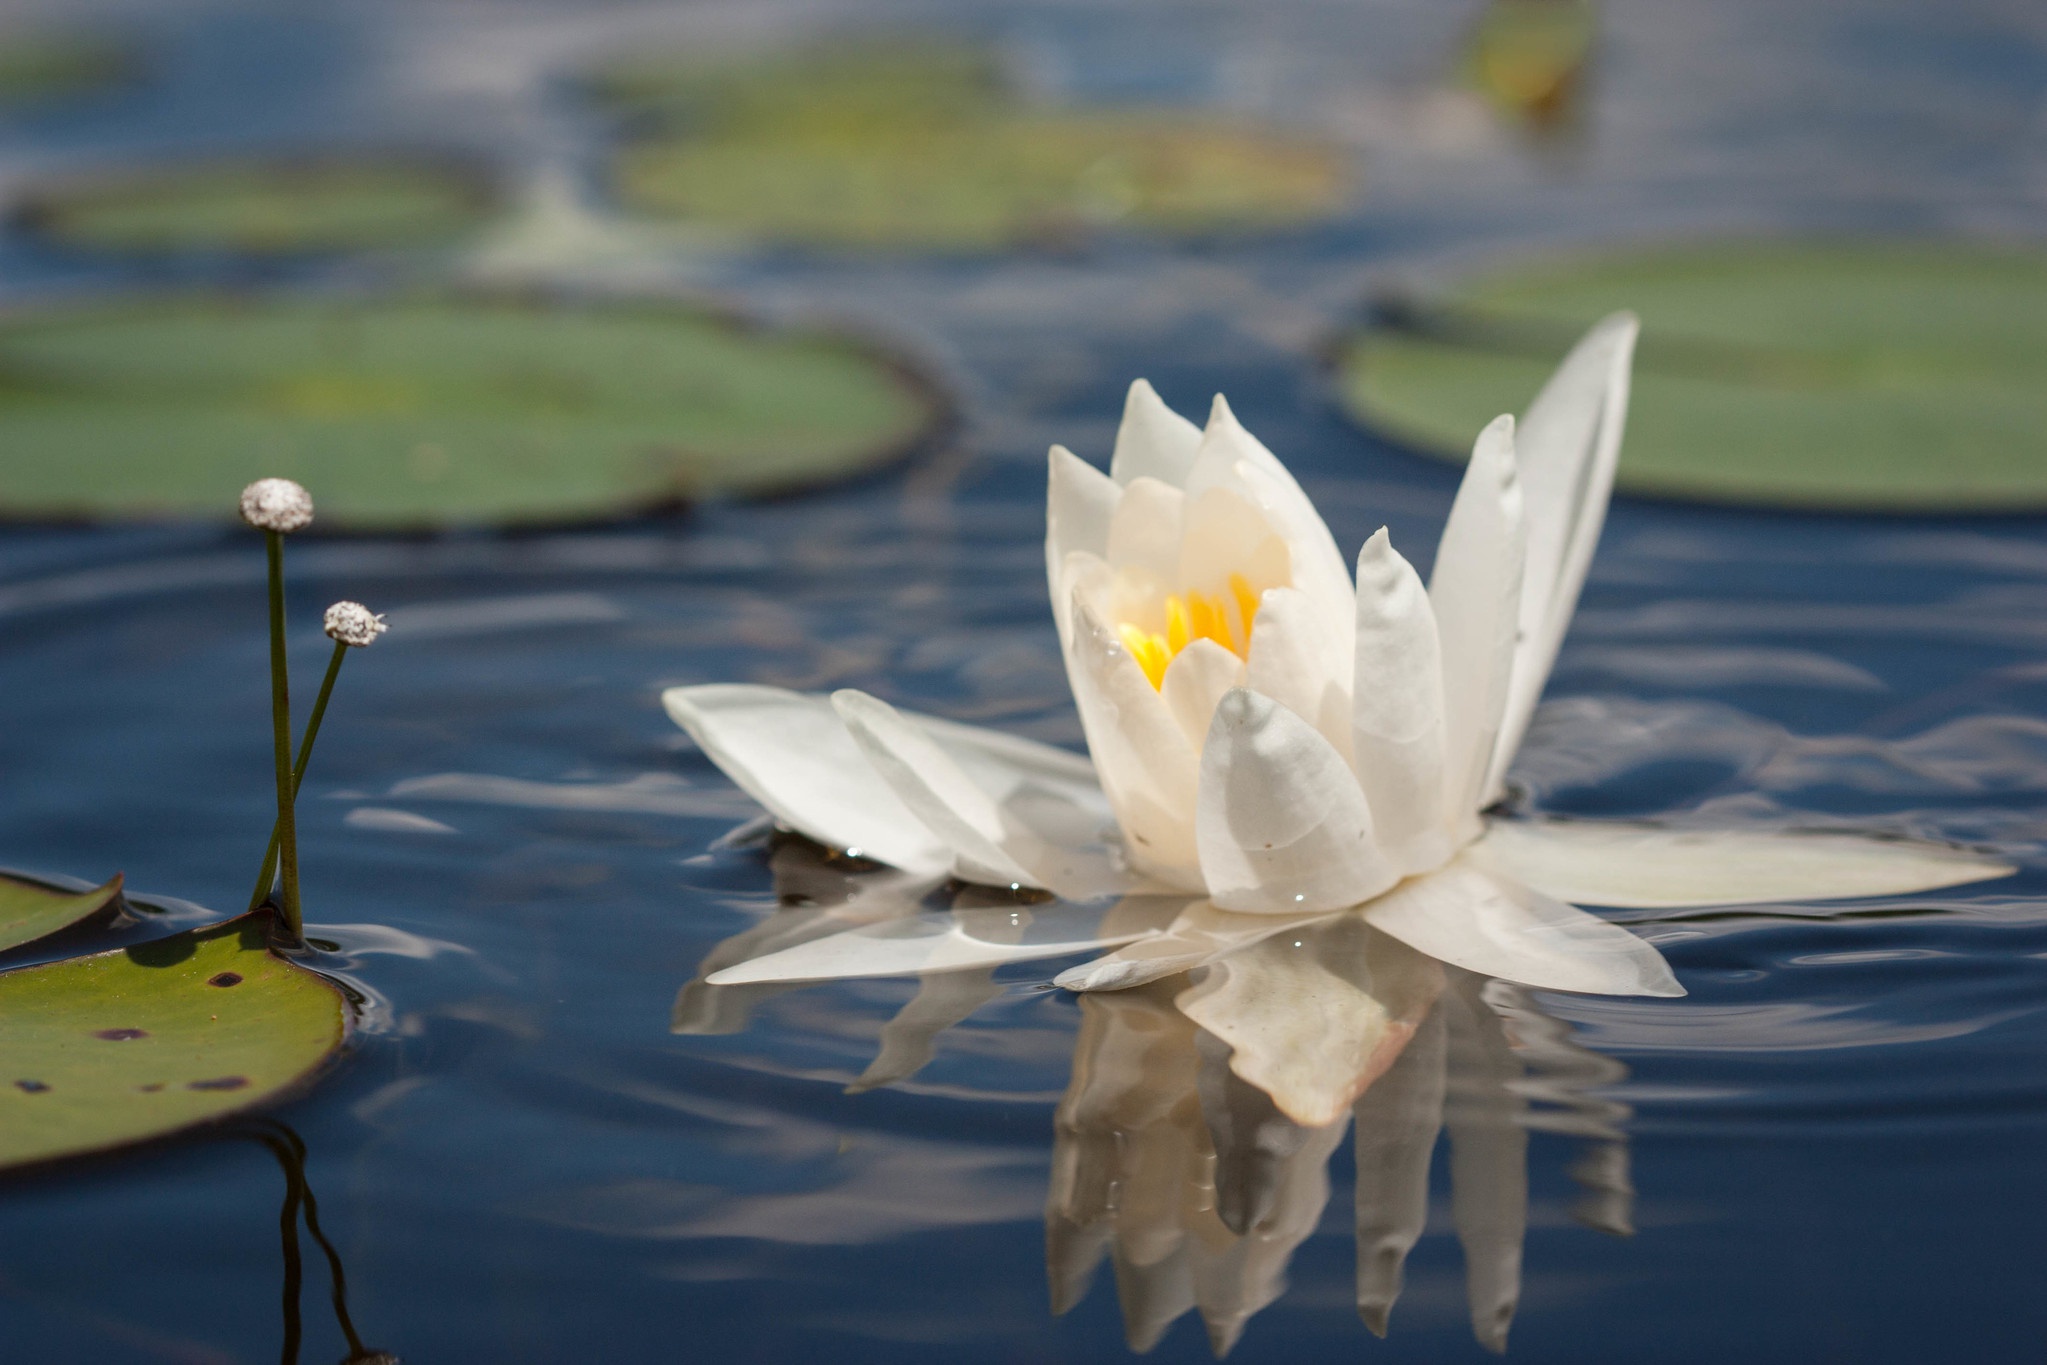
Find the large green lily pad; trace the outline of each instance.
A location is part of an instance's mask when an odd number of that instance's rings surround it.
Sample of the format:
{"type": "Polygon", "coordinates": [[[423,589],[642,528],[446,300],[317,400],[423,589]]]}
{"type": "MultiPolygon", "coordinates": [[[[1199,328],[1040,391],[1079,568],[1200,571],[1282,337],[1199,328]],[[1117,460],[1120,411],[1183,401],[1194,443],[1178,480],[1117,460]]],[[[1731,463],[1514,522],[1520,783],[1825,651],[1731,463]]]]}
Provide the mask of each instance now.
{"type": "Polygon", "coordinates": [[[1227,233],[1287,226],[1320,219],[1340,207],[1350,190],[1350,162],[1336,149],[1308,137],[1184,111],[1048,109],[1019,100],[987,53],[959,46],[907,44],[813,49],[709,66],[700,54],[646,54],[606,68],[590,82],[598,97],[626,117],[629,133],[614,163],[619,195],[630,207],[773,241],[826,246],[982,250],[1038,241],[1062,242],[1106,226],[1166,233],[1227,233]]]}
{"type": "Polygon", "coordinates": [[[70,32],[27,29],[0,34],[0,111],[100,90],[127,78],[133,72],[132,54],[118,44],[95,35],[70,32]]]}
{"type": "Polygon", "coordinates": [[[873,467],[913,448],[943,416],[935,395],[895,361],[830,334],[752,328],[683,304],[548,305],[511,298],[205,298],[24,316],[0,324],[0,516],[230,516],[240,487],[261,475],[295,477],[315,492],[319,527],[391,528],[456,523],[558,522],[643,510],[709,492],[759,493],[803,486],[873,467]]]}
{"type": "Polygon", "coordinates": [[[131,948],[0,973],[0,1168],[106,1149],[180,1130],[275,1098],[309,1078],[345,1042],[347,1003],[335,985],[268,950],[269,916],[259,913],[131,948]]]}
{"type": "Polygon", "coordinates": [[[1852,509],[2001,510],[2047,507],[2047,253],[1968,246],[1803,243],[1706,246],[1589,258],[1490,274],[1440,293],[1390,302],[1341,350],[1337,374],[1341,402],[1363,422],[1423,449],[1462,460],[1483,423],[1502,411],[1522,411],[1581,328],[1610,311],[1632,307],[1644,320],[1619,486],[1635,491],[1730,502],[1852,509]]]}
{"type": "Polygon", "coordinates": [[[73,248],[131,254],[229,253],[248,255],[288,255],[430,244],[453,238],[481,223],[495,209],[495,191],[479,174],[449,164],[419,159],[393,157],[288,161],[228,161],[102,177],[31,191],[16,210],[19,222],[44,237],[73,248]]]}
{"type": "Polygon", "coordinates": [[[32,881],[0,875],[0,952],[37,940],[96,915],[119,897],[124,880],[119,873],[101,887],[83,892],[71,892],[32,881]]]}

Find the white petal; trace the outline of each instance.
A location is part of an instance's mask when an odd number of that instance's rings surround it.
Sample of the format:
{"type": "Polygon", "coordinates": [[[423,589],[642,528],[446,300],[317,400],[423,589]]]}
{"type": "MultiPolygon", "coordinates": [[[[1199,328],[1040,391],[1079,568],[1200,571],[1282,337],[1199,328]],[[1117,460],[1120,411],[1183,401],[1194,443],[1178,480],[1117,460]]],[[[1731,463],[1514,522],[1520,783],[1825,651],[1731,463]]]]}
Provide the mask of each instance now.
{"type": "Polygon", "coordinates": [[[1427,593],[1438,625],[1445,692],[1446,812],[1464,839],[1479,832],[1476,819],[1506,705],[1518,628],[1525,546],[1521,496],[1516,473],[1513,418],[1503,416],[1489,425],[1478,438],[1440,541],[1427,593]]]}
{"type": "Polygon", "coordinates": [[[1291,584],[1315,602],[1316,614],[1327,622],[1331,651],[1347,675],[1352,649],[1349,638],[1353,614],[1353,590],[1346,561],[1318,512],[1281,462],[1237,421],[1225,400],[1218,394],[1203,436],[1202,447],[1185,485],[1191,502],[1210,489],[1227,489],[1247,498],[1288,546],[1291,584]]]}
{"type": "Polygon", "coordinates": [[[1248,689],[1235,689],[1219,703],[1202,758],[1196,825],[1201,867],[1211,898],[1223,909],[1252,913],[1284,913],[1336,909],[1356,904],[1386,889],[1398,877],[1377,849],[1363,793],[1342,757],[1313,727],[1285,707],[1248,689]]]}
{"type": "Polygon", "coordinates": [[[1178,568],[1185,496],[1178,488],[1146,476],[1132,481],[1125,489],[1112,514],[1107,541],[1107,561],[1113,569],[1136,569],[1163,585],[1171,585],[1178,568]]]}
{"type": "Polygon", "coordinates": [[[1441,990],[1443,978],[1439,964],[1351,916],[1340,916],[1309,931],[1275,937],[1213,963],[1201,981],[1175,998],[1181,1011],[1231,1048],[1230,1070],[1265,1093],[1288,1119],[1315,1129],[1336,1122],[1357,1096],[1392,1065],[1441,990]]]}
{"type": "Polygon", "coordinates": [[[706,978],[712,985],[866,978],[985,967],[1078,954],[1158,934],[1180,903],[1172,898],[1132,898],[1108,909],[1063,903],[907,916],[859,927],[724,968],[706,978]]]}
{"type": "Polygon", "coordinates": [[[1062,447],[1054,445],[1049,452],[1046,555],[1049,587],[1062,639],[1067,631],[1067,603],[1063,575],[1068,555],[1078,551],[1106,558],[1110,523],[1121,491],[1115,482],[1062,447]]]}
{"type": "MultiPolygon", "coordinates": [[[[1234,606],[1233,575],[1242,577],[1255,595],[1269,588],[1287,586],[1292,580],[1292,560],[1288,544],[1259,507],[1242,494],[1227,488],[1211,487],[1187,498],[1183,518],[1183,534],[1174,585],[1177,589],[1215,595],[1234,606]]],[[[1237,643],[1242,645],[1246,623],[1230,612],[1237,643]]]]}
{"type": "Polygon", "coordinates": [[[1079,757],[1003,735],[903,713],[868,694],[849,689],[833,694],[833,704],[872,765],[916,816],[953,848],[955,874],[969,882],[1046,887],[1067,896],[1082,898],[1125,890],[1131,880],[1103,835],[1109,824],[1107,806],[1079,757]]]}
{"type": "Polygon", "coordinates": [[[1575,607],[1601,531],[1610,496],[1628,409],[1631,364],[1639,323],[1633,314],[1619,313],[1597,323],[1566,358],[1523,417],[1518,443],[1528,526],[1528,560],[1520,614],[1521,638],[1508,702],[1483,801],[1489,803],[1503,793],[1503,781],[1554,663],[1575,607]]]}
{"type": "Polygon", "coordinates": [[[826,699],[769,687],[736,684],[670,688],[661,695],[667,711],[721,770],[784,825],[830,847],[852,850],[908,871],[941,872],[951,863],[951,849],[916,818],[869,763],[826,699]]]}
{"type": "Polygon", "coordinates": [[[1175,487],[1183,487],[1201,441],[1201,428],[1171,410],[1146,380],[1138,379],[1130,386],[1111,464],[1111,477],[1125,487],[1139,477],[1155,478],[1175,487]]]}
{"type": "Polygon", "coordinates": [[[1909,894],[2009,875],[2017,870],[2011,865],[1943,845],[1847,835],[1788,832],[1677,830],[1625,823],[1551,821],[1495,821],[1467,857],[1560,899],[1619,908],[1675,908],[1772,902],[1798,902],[1909,894]]]}
{"type": "Polygon", "coordinates": [[[1656,949],[1624,928],[1484,870],[1462,856],[1438,872],[1405,882],[1366,908],[1367,921],[1429,955],[1477,973],[1542,988],[1600,994],[1675,996],[1685,994],[1656,949]]]}
{"type": "Polygon", "coordinates": [[[1096,771],[1124,833],[1127,856],[1136,869],[1190,891],[1203,887],[1193,829],[1199,767],[1197,756],[1163,701],[1117,637],[1106,628],[1077,589],[1074,599],[1072,640],[1066,652],[1069,677],[1096,771]]]}
{"type": "Polygon", "coordinates": [[[1334,631],[1326,615],[1306,593],[1294,588],[1275,588],[1262,593],[1246,663],[1246,686],[1282,705],[1316,729],[1348,766],[1351,754],[1350,660],[1337,657],[1334,649],[1349,642],[1350,630],[1334,631]]]}
{"type": "Polygon", "coordinates": [[[1325,919],[1326,913],[1278,915],[1236,913],[1219,909],[1210,901],[1181,902],[1176,915],[1161,933],[1144,937],[1086,964],[1071,968],[1055,977],[1054,984],[1076,992],[1103,992],[1124,990],[1197,968],[1275,935],[1325,919]]]}
{"type": "Polygon", "coordinates": [[[1167,667],[1159,694],[1191,746],[1204,744],[1217,702],[1231,689],[1245,684],[1244,661],[1212,640],[1198,639],[1189,644],[1167,667]]]}
{"type": "Polygon", "coordinates": [[[1417,573],[1392,547],[1383,527],[1361,549],[1357,569],[1356,648],[1352,703],[1353,744],[1352,765],[1367,798],[1378,841],[1402,872],[1427,871],[1445,860],[1451,851],[1443,788],[1445,766],[1442,657],[1434,614],[1417,573]]]}
{"type": "Polygon", "coordinates": [[[858,1094],[908,1078],[934,1059],[937,1035],[968,1018],[983,1005],[1003,993],[1004,987],[993,979],[993,967],[927,974],[920,980],[917,992],[880,1031],[880,1047],[874,1060],[847,1089],[848,1094],[858,1094]]]}

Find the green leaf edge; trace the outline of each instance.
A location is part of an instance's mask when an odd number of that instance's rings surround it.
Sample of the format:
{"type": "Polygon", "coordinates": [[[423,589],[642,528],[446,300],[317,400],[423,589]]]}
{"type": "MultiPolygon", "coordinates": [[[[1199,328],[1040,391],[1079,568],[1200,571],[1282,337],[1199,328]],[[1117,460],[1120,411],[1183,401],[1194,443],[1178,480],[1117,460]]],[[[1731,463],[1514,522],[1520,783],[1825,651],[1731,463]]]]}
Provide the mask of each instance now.
{"type": "Polygon", "coordinates": [[[7,915],[5,890],[9,885],[46,894],[50,898],[43,911],[31,910],[10,922],[0,917],[0,952],[8,951],[40,940],[86,920],[120,898],[125,876],[119,872],[99,887],[83,892],[69,892],[50,884],[16,874],[0,873],[0,916],[7,915]]]}

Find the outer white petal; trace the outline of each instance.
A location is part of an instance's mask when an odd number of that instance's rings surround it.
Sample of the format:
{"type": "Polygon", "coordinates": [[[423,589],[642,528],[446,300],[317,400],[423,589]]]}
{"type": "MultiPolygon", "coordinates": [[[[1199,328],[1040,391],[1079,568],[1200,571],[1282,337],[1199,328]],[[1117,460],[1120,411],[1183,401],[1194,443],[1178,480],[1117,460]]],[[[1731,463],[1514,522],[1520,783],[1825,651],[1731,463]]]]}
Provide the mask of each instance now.
{"type": "Polygon", "coordinates": [[[1565,359],[1521,420],[1518,444],[1528,526],[1528,560],[1520,614],[1521,638],[1508,703],[1483,800],[1488,803],[1503,793],[1503,781],[1551,670],[1577,601],[1605,519],[1628,409],[1631,364],[1640,322],[1630,313],[1618,313],[1596,324],[1565,359]]]}
{"type": "Polygon", "coordinates": [[[1158,933],[1180,903],[1170,898],[1129,899],[1108,909],[1060,903],[897,917],[800,944],[719,970],[705,979],[713,985],[867,978],[986,967],[1071,955],[1141,939],[1158,933]]]}
{"type": "Polygon", "coordinates": [[[1069,969],[1055,977],[1055,984],[1076,992],[1119,991],[1197,968],[1273,936],[1327,919],[1324,913],[1287,915],[1241,914],[1218,909],[1211,901],[1178,902],[1176,914],[1162,933],[1138,939],[1094,961],[1069,969]]]}
{"type": "Polygon", "coordinates": [[[1685,994],[1654,947],[1625,929],[1487,871],[1462,856],[1438,872],[1405,882],[1366,908],[1367,921],[1429,955],[1477,973],[1542,988],[1600,994],[1674,996],[1685,994]]]}
{"type": "Polygon", "coordinates": [[[1350,632],[1333,630],[1327,617],[1309,595],[1295,588],[1275,588],[1262,593],[1246,663],[1246,687],[1283,705],[1316,729],[1348,766],[1352,744],[1350,661],[1336,656],[1336,648],[1348,643],[1350,632]]]}
{"type": "Polygon", "coordinates": [[[1909,894],[2012,874],[2014,866],[1937,844],[1833,834],[1754,831],[1691,831],[1621,823],[1548,821],[1495,821],[1466,857],[1559,899],[1618,908],[1675,908],[1767,902],[1795,902],[1909,894]]]}
{"type": "Polygon", "coordinates": [[[786,826],[830,847],[854,850],[907,871],[938,874],[951,864],[951,849],[917,818],[871,766],[826,699],[769,687],[739,684],[668,688],[661,697],[669,714],[731,779],[786,826]]]}
{"type": "Polygon", "coordinates": [[[1196,826],[1201,868],[1211,897],[1221,908],[1248,913],[1283,913],[1339,909],[1365,900],[1389,888],[1398,876],[1376,846],[1365,798],[1343,757],[1310,725],[1284,706],[1247,689],[1235,689],[1219,703],[1202,756],[1196,826]]]}
{"type": "Polygon", "coordinates": [[[954,872],[967,882],[1045,886],[1064,895],[1084,898],[1124,889],[1130,882],[1100,837],[1107,810],[1073,809],[1094,790],[1072,781],[1077,757],[1008,737],[924,719],[922,723],[865,693],[850,689],[833,694],[833,705],[871,763],[915,815],[954,849],[954,872]]]}
{"type": "Polygon", "coordinates": [[[1371,810],[1377,839],[1401,872],[1410,873],[1438,867],[1451,851],[1443,791],[1445,758],[1442,655],[1434,614],[1417,573],[1393,547],[1383,527],[1362,548],[1357,565],[1356,650],[1352,702],[1353,745],[1352,764],[1371,810]]]}
{"type": "Polygon", "coordinates": [[[1067,634],[1067,599],[1063,577],[1068,554],[1080,552],[1106,558],[1110,523],[1122,490],[1114,481],[1057,444],[1050,449],[1048,469],[1046,558],[1051,598],[1062,640],[1067,634]]]}
{"type": "Polygon", "coordinates": [[[1245,684],[1244,661],[1210,639],[1195,640],[1169,663],[1160,690],[1161,698],[1191,746],[1204,744],[1216,705],[1227,691],[1245,684]]]}
{"type": "Polygon", "coordinates": [[[1279,460],[1238,422],[1225,400],[1218,394],[1203,436],[1202,447],[1185,485],[1191,502],[1213,487],[1231,490],[1257,506],[1270,526],[1287,542],[1292,586],[1307,594],[1316,605],[1317,615],[1327,621],[1332,654],[1347,672],[1352,650],[1349,638],[1353,614],[1353,593],[1348,566],[1327,527],[1309,499],[1279,460]]]}
{"type": "Polygon", "coordinates": [[[1199,768],[1197,754],[1160,697],[1117,637],[1100,622],[1083,594],[1076,592],[1073,605],[1073,638],[1067,650],[1068,672],[1095,768],[1124,833],[1126,852],[1134,868],[1176,887],[1196,892],[1203,886],[1194,836],[1194,817],[1199,768]]]}
{"type": "Polygon", "coordinates": [[[1438,626],[1445,691],[1446,777],[1447,813],[1464,839],[1478,834],[1476,819],[1504,714],[1518,629],[1525,547],[1522,501],[1516,472],[1513,418],[1504,416],[1491,423],[1478,438],[1440,541],[1428,593],[1438,626]]]}
{"type": "Polygon", "coordinates": [[[1201,428],[1169,409],[1146,379],[1138,379],[1130,386],[1111,464],[1111,475],[1117,483],[1126,486],[1139,477],[1155,478],[1177,487],[1183,487],[1201,441],[1201,428]]]}

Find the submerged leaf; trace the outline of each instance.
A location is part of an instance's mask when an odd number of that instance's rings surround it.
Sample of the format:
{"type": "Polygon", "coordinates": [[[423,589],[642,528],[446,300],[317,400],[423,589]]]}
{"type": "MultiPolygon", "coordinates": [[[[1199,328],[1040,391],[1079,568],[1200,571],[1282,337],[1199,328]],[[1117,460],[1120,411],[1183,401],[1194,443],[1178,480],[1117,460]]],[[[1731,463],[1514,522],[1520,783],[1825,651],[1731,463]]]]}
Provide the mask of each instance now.
{"type": "Polygon", "coordinates": [[[0,876],[0,951],[30,943],[91,917],[119,899],[123,881],[120,873],[104,884],[86,892],[72,892],[21,878],[0,876]]]}
{"type": "Polygon", "coordinates": [[[344,1042],[348,1028],[345,998],[332,982],[269,951],[268,916],[246,915],[213,926],[110,952],[0,974],[0,1167],[113,1148],[180,1130],[273,1099],[312,1075],[344,1042]]]}

